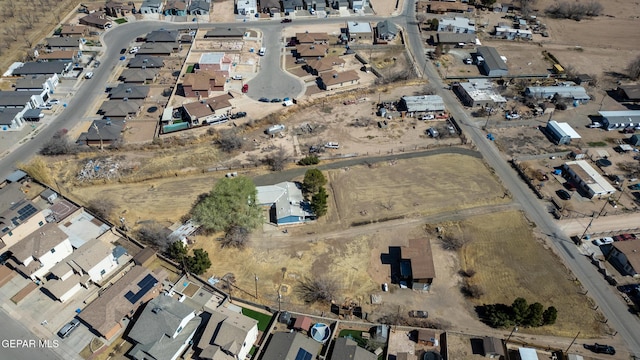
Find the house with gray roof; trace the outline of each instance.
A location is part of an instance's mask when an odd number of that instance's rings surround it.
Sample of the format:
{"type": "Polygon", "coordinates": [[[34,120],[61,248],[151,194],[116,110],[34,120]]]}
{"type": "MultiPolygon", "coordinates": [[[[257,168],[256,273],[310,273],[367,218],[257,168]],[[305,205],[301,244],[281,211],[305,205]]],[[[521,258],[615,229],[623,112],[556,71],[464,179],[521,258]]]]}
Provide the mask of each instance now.
{"type": "Polygon", "coordinates": [[[69,36],[67,37],[51,37],[45,39],[46,47],[52,50],[65,50],[82,49],[82,44],[81,37],[69,36]]]}
{"type": "Polygon", "coordinates": [[[484,74],[488,76],[504,76],[508,75],[508,68],[506,62],[502,58],[494,47],[481,46],[477,48],[477,58],[482,57],[482,61],[478,63],[484,71],[484,74]]]}
{"type": "Polygon", "coordinates": [[[42,75],[31,75],[17,80],[14,87],[15,91],[42,91],[43,89],[49,92],[56,88],[59,82],[59,78],[57,74],[54,74],[50,76],[42,75]]]}
{"type": "Polygon", "coordinates": [[[537,86],[527,87],[525,90],[525,96],[535,98],[550,99],[557,96],[563,99],[567,99],[584,103],[590,100],[590,97],[587,93],[585,88],[581,86],[565,85],[559,86],[537,86]]]}
{"type": "Polygon", "coordinates": [[[84,145],[95,146],[108,146],[117,142],[121,139],[125,124],[125,120],[109,119],[100,119],[98,120],[94,120],[88,129],[78,137],[76,143],[84,145]]]}
{"type": "Polygon", "coordinates": [[[206,38],[243,38],[246,32],[246,28],[227,28],[217,27],[206,32],[204,36],[206,38]]]}
{"type": "Polygon", "coordinates": [[[361,347],[353,340],[349,338],[345,337],[341,337],[335,340],[333,351],[331,355],[331,360],[375,360],[379,357],[373,353],[372,353],[361,347]]]}
{"type": "Polygon", "coordinates": [[[179,34],[177,30],[155,30],[147,34],[145,42],[149,43],[158,42],[162,42],[169,43],[178,41],[178,36],[179,34]]]}
{"type": "Polygon", "coordinates": [[[233,359],[244,359],[247,355],[258,338],[257,320],[248,317],[239,312],[235,311],[223,306],[221,306],[210,312],[208,311],[203,314],[206,322],[206,326],[196,347],[201,350],[199,357],[201,359],[217,359],[216,354],[221,352],[233,359]]]}
{"type": "Polygon", "coordinates": [[[72,62],[60,61],[54,61],[50,62],[26,62],[21,66],[12,71],[12,75],[17,76],[47,75],[51,76],[52,75],[56,74],[59,76],[65,73],[70,70],[72,66],[72,62]]]}
{"type": "Polygon", "coordinates": [[[125,83],[140,84],[150,84],[155,82],[158,76],[159,70],[152,68],[147,68],[145,69],[126,69],[119,75],[119,80],[125,83]]]}
{"type": "Polygon", "coordinates": [[[141,5],[139,12],[143,14],[161,14],[163,10],[164,4],[164,0],[144,0],[141,5]]]}
{"type": "Polygon", "coordinates": [[[398,32],[396,25],[392,22],[388,20],[383,20],[385,21],[378,22],[376,26],[377,38],[383,40],[393,40],[396,36],[398,32]]]}
{"type": "Polygon", "coordinates": [[[475,34],[476,32],[475,23],[471,20],[467,18],[463,17],[455,17],[451,18],[443,18],[439,20],[437,32],[443,32],[464,33],[475,34]]]}
{"type": "Polygon", "coordinates": [[[465,45],[475,45],[477,40],[477,36],[475,34],[463,33],[439,32],[435,34],[434,42],[437,44],[460,45],[464,46],[465,45]]]}
{"type": "Polygon", "coordinates": [[[125,99],[129,100],[136,99],[145,99],[148,95],[150,90],[149,86],[142,85],[120,84],[117,87],[113,88],[109,91],[110,96],[108,97],[111,99],[125,99]]]}
{"type": "Polygon", "coordinates": [[[257,187],[257,196],[256,200],[259,205],[270,208],[270,221],[278,225],[282,225],[300,223],[315,219],[315,215],[311,212],[310,204],[304,200],[302,193],[301,185],[293,182],[283,182],[274,185],[260,186],[257,187]]]}
{"type": "Polygon", "coordinates": [[[143,101],[141,100],[108,100],[103,102],[99,109],[97,113],[101,115],[106,119],[117,120],[122,120],[129,119],[138,115],[142,107],[143,101]]]}
{"type": "Polygon", "coordinates": [[[130,60],[127,66],[129,68],[137,68],[135,69],[142,68],[142,69],[149,68],[163,68],[164,64],[163,58],[154,56],[146,55],[138,55],[130,60]]]}
{"type": "Polygon", "coordinates": [[[24,115],[28,109],[22,108],[23,109],[16,108],[0,108],[0,131],[18,131],[22,129],[24,125],[24,115]]]}
{"type": "Polygon", "coordinates": [[[129,350],[128,354],[132,359],[141,360],[153,359],[158,360],[174,360],[188,347],[202,319],[196,316],[194,310],[185,304],[168,295],[161,295],[149,301],[135,322],[128,335],[135,345],[129,350]]]}
{"type": "Polygon", "coordinates": [[[279,360],[310,359],[314,359],[319,352],[322,346],[321,344],[299,332],[277,332],[272,335],[267,347],[261,360],[279,360]]]}
{"type": "Polygon", "coordinates": [[[210,12],[211,5],[209,1],[205,0],[192,0],[188,8],[188,13],[191,15],[208,15],[210,12]]]}
{"type": "Polygon", "coordinates": [[[143,55],[170,56],[174,52],[178,51],[180,45],[176,42],[168,42],[166,43],[162,42],[160,43],[147,43],[142,45],[136,54],[143,55]]]}

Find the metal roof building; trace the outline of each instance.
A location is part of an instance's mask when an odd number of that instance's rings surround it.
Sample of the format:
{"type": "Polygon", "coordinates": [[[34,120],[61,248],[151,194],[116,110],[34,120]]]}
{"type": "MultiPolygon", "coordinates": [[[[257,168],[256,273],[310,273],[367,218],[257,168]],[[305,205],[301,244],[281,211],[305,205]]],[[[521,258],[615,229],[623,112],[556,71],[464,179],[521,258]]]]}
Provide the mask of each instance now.
{"type": "Polygon", "coordinates": [[[526,96],[541,98],[553,98],[557,94],[562,98],[566,98],[571,99],[575,101],[585,102],[591,99],[587,93],[584,87],[580,86],[545,86],[543,87],[527,87],[525,91],[526,96]]]}
{"type": "Polygon", "coordinates": [[[506,63],[501,57],[495,48],[486,46],[482,46],[477,48],[477,55],[482,57],[484,60],[481,65],[484,71],[486,76],[503,76],[508,75],[508,68],[506,63]]]}
{"type": "Polygon", "coordinates": [[[556,121],[552,120],[547,123],[546,129],[549,133],[559,145],[564,144],[569,144],[571,141],[571,139],[580,139],[581,137],[567,122],[559,123],[556,121]]]}
{"type": "Polygon", "coordinates": [[[579,186],[586,192],[587,192],[590,198],[603,195],[612,194],[616,192],[615,188],[601,175],[590,165],[584,160],[568,161],[562,166],[567,173],[575,182],[579,186]]]}
{"type": "Polygon", "coordinates": [[[426,112],[445,111],[445,106],[442,97],[435,95],[423,95],[419,96],[403,96],[401,100],[399,105],[400,109],[405,111],[412,112],[426,112]]]}
{"type": "Polygon", "coordinates": [[[506,104],[506,98],[496,92],[491,81],[487,79],[470,79],[468,82],[460,83],[457,88],[456,92],[466,106],[487,106],[491,107],[496,106],[501,106],[506,104]]]}
{"type": "Polygon", "coordinates": [[[604,128],[609,131],[609,130],[622,129],[629,127],[635,127],[640,126],[640,110],[625,110],[623,111],[599,111],[599,114],[603,119],[602,123],[604,128]]]}

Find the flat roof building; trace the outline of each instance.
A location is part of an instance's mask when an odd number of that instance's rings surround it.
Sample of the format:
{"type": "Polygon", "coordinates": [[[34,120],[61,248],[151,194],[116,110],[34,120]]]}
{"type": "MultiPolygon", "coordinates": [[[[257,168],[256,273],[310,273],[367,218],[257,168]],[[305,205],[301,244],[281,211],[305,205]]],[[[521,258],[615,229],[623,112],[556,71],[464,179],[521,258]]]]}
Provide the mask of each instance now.
{"type": "Polygon", "coordinates": [[[607,130],[620,130],[624,129],[628,127],[635,127],[640,126],[640,110],[624,110],[622,111],[599,111],[599,115],[602,117],[602,121],[603,127],[607,130]]]}
{"type": "Polygon", "coordinates": [[[349,36],[349,41],[365,41],[373,39],[373,33],[372,28],[369,22],[347,21],[347,29],[349,36]]]}
{"type": "Polygon", "coordinates": [[[419,96],[403,96],[400,101],[399,108],[401,111],[414,112],[436,112],[445,110],[445,106],[442,97],[435,95],[421,95],[419,96]]]}
{"type": "Polygon", "coordinates": [[[601,175],[590,165],[585,160],[578,160],[567,162],[563,165],[564,170],[568,173],[569,177],[574,180],[577,185],[588,194],[589,198],[592,198],[596,196],[609,195],[616,192],[615,188],[601,175]]]}
{"type": "Polygon", "coordinates": [[[508,100],[496,92],[492,82],[487,79],[468,79],[470,81],[461,83],[455,89],[457,94],[465,106],[469,106],[474,107],[478,106],[487,107],[504,106],[508,100]]]}

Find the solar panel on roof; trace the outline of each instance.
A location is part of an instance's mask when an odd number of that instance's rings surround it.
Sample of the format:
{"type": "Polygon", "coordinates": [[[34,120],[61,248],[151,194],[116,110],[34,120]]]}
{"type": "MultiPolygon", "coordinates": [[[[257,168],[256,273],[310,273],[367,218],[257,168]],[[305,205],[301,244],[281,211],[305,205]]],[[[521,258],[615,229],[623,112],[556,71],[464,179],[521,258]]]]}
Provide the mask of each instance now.
{"type": "Polygon", "coordinates": [[[311,360],[312,356],[310,353],[305,350],[301,348],[300,348],[296,356],[295,360],[311,360]]]}
{"type": "Polygon", "coordinates": [[[29,218],[30,217],[34,214],[38,212],[38,211],[32,204],[28,204],[19,210],[18,209],[19,220],[22,221],[29,218]]]}
{"type": "Polygon", "coordinates": [[[137,285],[141,288],[136,294],[129,290],[125,295],[125,298],[133,304],[140,300],[151,288],[153,288],[157,281],[151,274],[147,274],[137,285]]]}

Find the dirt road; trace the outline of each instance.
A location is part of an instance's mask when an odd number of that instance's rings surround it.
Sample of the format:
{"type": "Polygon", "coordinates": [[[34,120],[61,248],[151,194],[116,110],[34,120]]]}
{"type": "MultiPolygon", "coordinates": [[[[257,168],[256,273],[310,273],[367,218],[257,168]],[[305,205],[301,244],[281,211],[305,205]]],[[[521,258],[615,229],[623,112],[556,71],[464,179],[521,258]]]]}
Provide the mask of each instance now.
{"type": "MultiPolygon", "coordinates": [[[[640,213],[634,213],[631,214],[603,216],[595,218],[591,224],[587,232],[589,234],[607,234],[637,229],[640,222],[640,213]]],[[[578,235],[582,235],[592,219],[588,217],[586,218],[581,218],[564,220],[558,221],[558,225],[562,230],[565,233],[570,236],[578,235]]]]}

